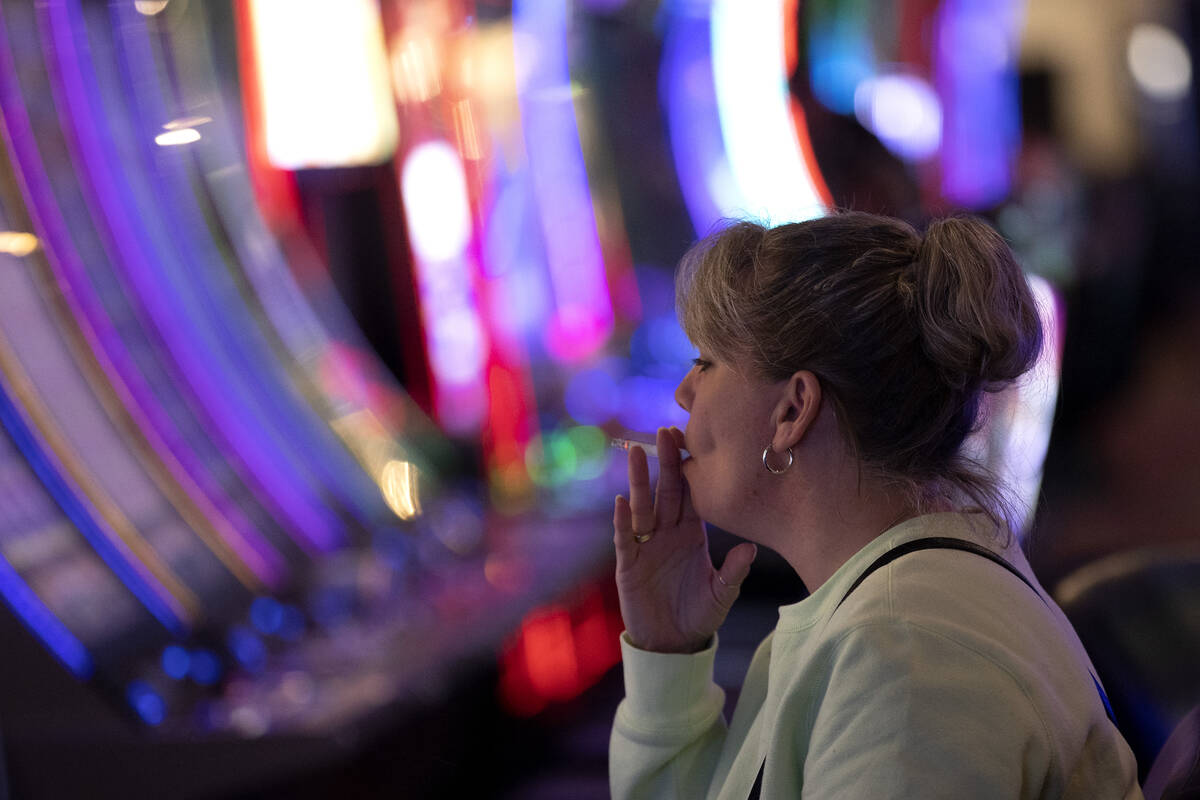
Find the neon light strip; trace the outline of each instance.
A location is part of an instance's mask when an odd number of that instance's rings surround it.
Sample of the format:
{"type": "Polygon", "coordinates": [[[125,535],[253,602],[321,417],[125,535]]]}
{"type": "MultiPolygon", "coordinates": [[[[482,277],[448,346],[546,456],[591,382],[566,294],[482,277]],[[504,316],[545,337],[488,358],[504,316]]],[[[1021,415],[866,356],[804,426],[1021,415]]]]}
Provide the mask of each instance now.
{"type": "Polygon", "coordinates": [[[79,678],[85,679],[91,676],[93,665],[90,655],[83,645],[41,601],[6,560],[0,556],[0,593],[10,608],[60,662],[79,678]]]}
{"type": "Polygon", "coordinates": [[[6,386],[0,384],[0,422],[8,431],[11,438],[47,491],[100,557],[155,618],[175,635],[185,634],[186,627],[179,613],[169,602],[170,595],[160,587],[156,588],[153,579],[112,533],[103,529],[95,520],[95,515],[79,498],[76,490],[62,477],[60,465],[55,464],[49,453],[45,451],[13,402],[6,386]]]}
{"type": "Polygon", "coordinates": [[[712,232],[721,219],[735,217],[747,204],[735,180],[724,148],[712,66],[711,41],[709,35],[710,20],[705,7],[702,12],[700,4],[676,3],[678,7],[669,19],[660,71],[660,93],[667,111],[671,146],[681,190],[694,228],[700,237],[712,232]]]}
{"type": "Polygon", "coordinates": [[[605,343],[613,325],[613,313],[573,104],[567,41],[570,11],[567,0],[516,0],[513,5],[514,40],[526,44],[513,48],[517,74],[528,76],[518,91],[526,145],[556,307],[546,334],[546,344],[552,355],[569,362],[589,356],[605,343]]]}
{"type": "Polygon", "coordinates": [[[721,128],[733,173],[747,204],[742,212],[775,225],[818,217],[827,211],[821,192],[802,155],[803,149],[793,122],[787,85],[784,43],[784,0],[748,3],[737,0],[714,0],[711,18],[712,57],[721,128]]]}
{"type": "Polygon", "coordinates": [[[234,450],[274,501],[277,512],[293,519],[302,544],[318,550],[331,549],[343,539],[340,521],[305,490],[301,474],[288,475],[288,462],[268,447],[270,427],[251,423],[255,416],[243,386],[228,374],[221,380],[214,372],[213,360],[222,354],[207,330],[197,322],[196,302],[169,282],[162,251],[152,259],[142,238],[154,232],[129,218],[130,209],[152,209],[154,205],[136,202],[127,183],[112,170],[113,159],[103,151],[103,144],[112,145],[105,118],[92,110],[74,56],[74,44],[63,4],[38,8],[40,13],[49,16],[54,40],[46,43],[45,52],[56,54],[58,69],[50,72],[62,110],[60,118],[74,126],[76,136],[67,138],[80,162],[80,182],[96,220],[106,221],[113,249],[113,265],[123,269],[136,286],[138,296],[179,368],[185,383],[201,398],[203,410],[214,418],[228,445],[234,450]],[[189,318],[193,321],[182,328],[180,323],[189,318]]]}
{"type": "MultiPolygon", "coordinates": [[[[261,590],[261,582],[226,548],[196,504],[194,487],[180,488],[125,405],[130,398],[117,396],[107,382],[59,293],[43,287],[53,282],[40,256],[15,261],[0,271],[0,315],[7,338],[0,337],[0,364],[20,394],[18,400],[56,450],[61,461],[71,467],[73,480],[87,492],[91,502],[138,555],[150,565],[161,560],[180,574],[192,566],[216,567],[200,544],[191,539],[188,548],[155,548],[155,532],[168,528],[176,530],[182,520],[252,592],[261,590]],[[49,433],[55,428],[62,432],[56,436],[49,433]]],[[[0,156],[0,178],[7,184],[12,178],[7,160],[0,156]]],[[[196,594],[176,585],[170,590],[180,598],[196,594]]],[[[162,577],[168,587],[179,579],[162,577]]],[[[5,216],[3,222],[11,224],[14,218],[5,216]]],[[[30,227],[26,219],[19,229],[30,227]]],[[[188,606],[196,610],[193,597],[188,606]]]]}
{"type": "MultiPolygon", "coordinates": [[[[230,272],[240,268],[214,245],[214,231],[210,230],[191,191],[192,152],[163,155],[145,136],[133,140],[141,143],[143,174],[150,180],[156,209],[171,209],[171,213],[160,213],[161,229],[172,234],[166,243],[175,257],[164,264],[177,267],[167,271],[186,294],[196,297],[200,320],[215,338],[214,346],[228,355],[231,368],[246,388],[247,401],[256,409],[263,429],[275,432],[273,445],[289,455],[295,472],[307,477],[312,490],[322,495],[328,491],[365,525],[388,515],[378,492],[311,406],[303,402],[253,314],[242,301],[230,272]]],[[[132,75],[162,75],[162,71],[155,68],[147,24],[127,3],[112,9],[117,18],[114,29],[125,35],[118,49],[129,61],[123,96],[140,100],[132,106],[134,123],[140,120],[143,130],[170,113],[161,94],[145,81],[131,80],[132,75]]],[[[81,77],[87,82],[91,76],[85,72],[81,77]]]]}
{"type": "MultiPolygon", "coordinates": [[[[172,630],[179,630],[182,626],[180,610],[168,591],[145,572],[145,566],[135,561],[126,544],[110,528],[99,526],[88,514],[84,506],[50,464],[49,455],[45,454],[6,395],[2,400],[9,405],[10,428],[15,439],[23,432],[24,438],[17,441],[42,461],[32,464],[48,487],[54,482],[52,493],[94,547],[110,564],[117,575],[127,582],[131,590],[155,616],[172,630]]],[[[0,49],[0,106],[6,123],[4,130],[9,140],[10,151],[16,153],[23,147],[37,151],[32,139],[19,88],[15,83],[15,72],[5,20],[0,14],[0,39],[6,46],[0,49]]],[[[44,234],[41,238],[48,251],[54,245],[44,234]]],[[[134,531],[131,541],[138,538],[134,531]]],[[[68,236],[63,228],[61,236],[68,236]]]]}

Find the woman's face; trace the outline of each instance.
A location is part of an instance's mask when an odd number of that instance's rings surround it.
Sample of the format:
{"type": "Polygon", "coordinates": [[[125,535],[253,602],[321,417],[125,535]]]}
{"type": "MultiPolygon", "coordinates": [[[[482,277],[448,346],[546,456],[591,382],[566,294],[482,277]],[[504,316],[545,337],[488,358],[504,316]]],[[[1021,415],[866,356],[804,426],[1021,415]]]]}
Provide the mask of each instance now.
{"type": "Polygon", "coordinates": [[[684,437],[690,457],[683,462],[682,470],[690,489],[693,503],[701,518],[733,533],[739,533],[753,510],[765,472],[761,460],[762,452],[774,434],[771,415],[780,397],[777,385],[743,374],[729,365],[702,352],[676,389],[675,401],[690,414],[684,437]]]}

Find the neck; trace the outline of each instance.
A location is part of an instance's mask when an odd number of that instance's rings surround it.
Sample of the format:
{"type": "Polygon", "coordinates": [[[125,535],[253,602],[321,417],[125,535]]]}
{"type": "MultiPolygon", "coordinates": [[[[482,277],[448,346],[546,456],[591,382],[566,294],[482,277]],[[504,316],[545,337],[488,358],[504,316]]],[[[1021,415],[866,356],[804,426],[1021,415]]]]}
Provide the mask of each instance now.
{"type": "Polygon", "coordinates": [[[771,548],[787,560],[810,592],[814,591],[859,550],[891,527],[915,516],[916,512],[907,494],[890,485],[861,473],[858,462],[848,455],[840,437],[827,425],[819,425],[796,451],[794,467],[781,475],[762,474],[761,504],[745,537],[771,548]]]}
{"type": "Polygon", "coordinates": [[[857,552],[887,530],[916,515],[908,500],[894,493],[862,491],[843,495],[838,499],[826,493],[819,502],[810,503],[791,514],[792,524],[775,548],[797,573],[810,593],[817,589],[857,552]]]}

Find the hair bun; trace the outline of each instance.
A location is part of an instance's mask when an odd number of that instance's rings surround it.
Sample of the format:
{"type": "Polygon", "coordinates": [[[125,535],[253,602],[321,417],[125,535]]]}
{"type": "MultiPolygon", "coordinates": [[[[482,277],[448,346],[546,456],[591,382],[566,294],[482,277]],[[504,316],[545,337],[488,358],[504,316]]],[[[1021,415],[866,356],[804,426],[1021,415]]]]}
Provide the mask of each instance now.
{"type": "Polygon", "coordinates": [[[916,257],[917,307],[925,353],[938,366],[946,381],[956,388],[979,386],[992,390],[1012,381],[1030,369],[1040,353],[1043,334],[1036,304],[1025,278],[1005,240],[985,222],[968,216],[934,221],[927,230],[916,257]]]}

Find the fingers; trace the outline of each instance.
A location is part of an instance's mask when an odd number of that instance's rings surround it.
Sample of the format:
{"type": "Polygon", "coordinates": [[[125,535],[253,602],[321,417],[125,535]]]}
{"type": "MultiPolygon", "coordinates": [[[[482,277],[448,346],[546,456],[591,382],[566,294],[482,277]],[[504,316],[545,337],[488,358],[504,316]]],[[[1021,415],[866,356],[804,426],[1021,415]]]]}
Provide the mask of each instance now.
{"type": "Polygon", "coordinates": [[[727,607],[733,603],[739,593],[741,585],[748,576],[753,562],[757,554],[757,548],[755,544],[747,542],[743,542],[730,550],[726,556],[721,568],[716,573],[714,580],[714,590],[717,594],[718,599],[727,607]]]}
{"type": "Polygon", "coordinates": [[[624,497],[619,495],[615,498],[613,519],[614,531],[614,541],[619,559],[635,549],[632,524],[632,514],[628,500],[624,497]]]}
{"type": "Polygon", "coordinates": [[[673,426],[668,429],[671,436],[672,437],[677,448],[681,450],[686,448],[684,434],[679,428],[673,426]]]}
{"type": "Polygon", "coordinates": [[[673,436],[666,428],[660,428],[657,433],[656,444],[658,450],[660,466],[654,507],[657,525],[674,526],[679,522],[683,491],[680,470],[680,453],[673,436]]]}
{"type": "Polygon", "coordinates": [[[645,452],[640,447],[630,447],[628,455],[628,471],[630,488],[629,505],[631,512],[631,520],[632,530],[639,533],[647,533],[655,530],[655,517],[651,497],[649,482],[649,471],[645,452]]]}

